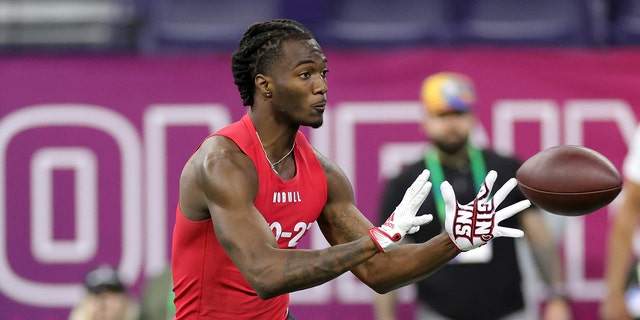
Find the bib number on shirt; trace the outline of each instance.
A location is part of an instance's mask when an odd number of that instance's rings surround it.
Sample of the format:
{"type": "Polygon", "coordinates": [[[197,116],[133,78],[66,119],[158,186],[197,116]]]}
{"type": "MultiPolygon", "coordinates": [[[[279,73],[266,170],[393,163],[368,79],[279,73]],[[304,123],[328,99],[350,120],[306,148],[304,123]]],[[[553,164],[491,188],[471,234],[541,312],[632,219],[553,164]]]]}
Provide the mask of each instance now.
{"type": "Polygon", "coordinates": [[[293,231],[289,231],[283,230],[281,223],[277,222],[271,223],[270,228],[274,234],[276,240],[279,244],[281,239],[290,239],[287,244],[287,248],[294,248],[298,246],[299,240],[303,237],[307,230],[309,230],[313,224],[304,222],[297,222],[293,228],[293,231]]]}

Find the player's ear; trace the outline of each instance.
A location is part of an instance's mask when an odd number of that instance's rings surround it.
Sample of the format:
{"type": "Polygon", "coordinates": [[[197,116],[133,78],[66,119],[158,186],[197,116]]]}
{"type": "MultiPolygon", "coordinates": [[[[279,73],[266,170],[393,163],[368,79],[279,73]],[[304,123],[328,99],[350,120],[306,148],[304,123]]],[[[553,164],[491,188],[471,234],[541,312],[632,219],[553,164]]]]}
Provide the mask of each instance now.
{"type": "Polygon", "coordinates": [[[262,74],[257,74],[255,78],[255,84],[257,92],[258,93],[264,97],[267,98],[271,97],[270,84],[270,78],[262,74]]]}

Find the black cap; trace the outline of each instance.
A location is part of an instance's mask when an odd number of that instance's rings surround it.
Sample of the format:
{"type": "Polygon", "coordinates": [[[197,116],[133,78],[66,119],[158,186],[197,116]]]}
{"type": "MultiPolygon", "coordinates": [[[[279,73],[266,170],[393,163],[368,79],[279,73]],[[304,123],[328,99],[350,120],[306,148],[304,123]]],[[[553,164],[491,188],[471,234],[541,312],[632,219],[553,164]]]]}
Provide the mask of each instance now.
{"type": "Polygon", "coordinates": [[[85,285],[88,291],[92,293],[113,292],[125,292],[125,287],[121,281],[116,270],[112,267],[108,265],[102,265],[97,268],[91,271],[86,275],[85,280],[85,285]]]}

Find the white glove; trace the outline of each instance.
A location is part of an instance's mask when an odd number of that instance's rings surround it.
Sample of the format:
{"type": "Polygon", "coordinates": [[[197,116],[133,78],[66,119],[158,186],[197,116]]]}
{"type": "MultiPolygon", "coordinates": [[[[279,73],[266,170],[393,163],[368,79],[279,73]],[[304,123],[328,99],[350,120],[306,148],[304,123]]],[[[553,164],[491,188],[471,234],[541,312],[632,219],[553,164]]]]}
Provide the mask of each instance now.
{"type": "Polygon", "coordinates": [[[431,183],[428,179],[430,174],[429,170],[424,170],[406,191],[402,200],[395,210],[382,226],[378,227],[374,227],[369,230],[369,234],[378,247],[383,252],[388,252],[394,248],[404,237],[408,233],[414,233],[418,231],[420,226],[429,223],[434,219],[431,214],[416,216],[417,212],[425,200],[431,189],[431,183]]]}
{"type": "Polygon", "coordinates": [[[498,174],[492,169],[487,175],[483,184],[475,199],[466,205],[460,205],[457,201],[452,186],[446,181],[441,184],[441,190],[445,203],[446,218],[445,223],[445,228],[451,240],[460,251],[468,251],[481,246],[494,238],[501,237],[511,237],[518,238],[524,236],[524,231],[517,229],[497,226],[500,222],[529,207],[529,200],[524,200],[495,212],[496,209],[517,184],[517,180],[513,177],[499,189],[491,199],[488,199],[498,174]]]}

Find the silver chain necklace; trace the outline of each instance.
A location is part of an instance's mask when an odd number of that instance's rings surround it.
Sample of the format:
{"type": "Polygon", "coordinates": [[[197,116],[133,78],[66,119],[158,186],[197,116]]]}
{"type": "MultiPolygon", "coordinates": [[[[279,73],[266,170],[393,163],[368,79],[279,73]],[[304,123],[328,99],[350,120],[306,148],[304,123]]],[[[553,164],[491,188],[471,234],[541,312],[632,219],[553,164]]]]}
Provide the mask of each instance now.
{"type": "Polygon", "coordinates": [[[256,135],[259,141],[266,158],[272,169],[278,176],[279,174],[280,173],[276,170],[275,166],[283,161],[293,152],[295,145],[295,140],[290,150],[280,159],[277,161],[273,162],[272,163],[268,157],[267,153],[257,131],[256,130],[256,135]]]}

